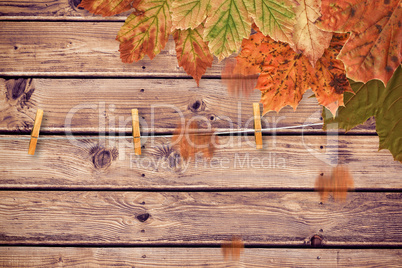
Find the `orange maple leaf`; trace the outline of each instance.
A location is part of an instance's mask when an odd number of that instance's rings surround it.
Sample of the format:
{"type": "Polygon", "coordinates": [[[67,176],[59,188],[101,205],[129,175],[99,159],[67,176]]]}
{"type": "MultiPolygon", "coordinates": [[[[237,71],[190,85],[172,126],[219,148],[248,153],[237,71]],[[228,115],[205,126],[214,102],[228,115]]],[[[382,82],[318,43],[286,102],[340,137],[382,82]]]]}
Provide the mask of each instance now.
{"type": "Polygon", "coordinates": [[[353,92],[346,77],[342,61],[335,59],[343,44],[348,39],[348,34],[334,34],[329,48],[324,51],[324,55],[317,61],[314,69],[309,60],[303,55],[295,52],[288,44],[274,41],[269,37],[264,36],[261,32],[257,32],[248,39],[244,39],[241,52],[237,59],[238,69],[245,68],[247,74],[260,73],[256,88],[262,92],[261,102],[264,104],[264,113],[273,110],[279,112],[279,110],[288,105],[296,109],[304,93],[310,88],[313,90],[319,103],[327,107],[334,115],[339,106],[343,106],[343,95],[344,91],[353,92]]]}
{"type": "Polygon", "coordinates": [[[213,131],[209,130],[204,130],[200,129],[200,125],[198,121],[192,120],[185,120],[184,124],[179,124],[175,131],[175,133],[172,138],[172,142],[179,150],[181,155],[184,160],[193,159],[197,153],[201,152],[206,159],[211,159],[215,150],[215,146],[219,144],[217,136],[213,134],[213,131]]]}
{"type": "Polygon", "coordinates": [[[328,31],[343,32],[351,32],[351,37],[342,49],[338,57],[345,64],[347,76],[356,81],[360,81],[365,83],[372,79],[381,79],[386,86],[396,68],[402,63],[402,0],[396,0],[322,0],[322,4],[321,9],[322,15],[315,23],[321,28],[328,31]]]}
{"type": "Polygon", "coordinates": [[[332,169],[331,176],[323,176],[321,175],[317,177],[316,181],[315,188],[319,193],[321,201],[326,201],[328,197],[329,193],[332,193],[335,201],[345,201],[346,199],[348,190],[354,189],[354,184],[353,179],[349,172],[347,167],[339,165],[332,169]]]}
{"type": "Polygon", "coordinates": [[[225,261],[229,259],[229,256],[231,256],[233,260],[239,260],[240,256],[244,249],[244,244],[240,237],[234,236],[233,236],[231,240],[228,240],[223,242],[221,247],[222,249],[222,253],[224,257],[225,261]]]}

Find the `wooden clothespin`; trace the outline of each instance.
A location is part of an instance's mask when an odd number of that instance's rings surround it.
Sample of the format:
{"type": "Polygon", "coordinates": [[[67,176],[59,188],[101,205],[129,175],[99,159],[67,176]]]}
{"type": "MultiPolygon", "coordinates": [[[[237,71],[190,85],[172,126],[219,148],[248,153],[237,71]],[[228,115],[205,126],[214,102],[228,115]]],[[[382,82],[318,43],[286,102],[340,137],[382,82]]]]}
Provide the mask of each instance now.
{"type": "Polygon", "coordinates": [[[135,155],[141,155],[141,146],[140,133],[139,122],[138,109],[132,109],[132,121],[133,133],[133,137],[134,145],[135,155]]]}
{"type": "Polygon", "coordinates": [[[33,155],[35,154],[36,144],[37,146],[37,140],[39,136],[39,133],[42,120],[43,116],[43,111],[42,109],[38,109],[36,114],[33,128],[31,133],[31,137],[29,145],[28,154],[33,155]]]}
{"type": "Polygon", "coordinates": [[[259,103],[253,103],[254,124],[255,132],[256,148],[258,149],[262,149],[263,147],[262,140],[261,121],[260,111],[260,107],[259,103]]]}

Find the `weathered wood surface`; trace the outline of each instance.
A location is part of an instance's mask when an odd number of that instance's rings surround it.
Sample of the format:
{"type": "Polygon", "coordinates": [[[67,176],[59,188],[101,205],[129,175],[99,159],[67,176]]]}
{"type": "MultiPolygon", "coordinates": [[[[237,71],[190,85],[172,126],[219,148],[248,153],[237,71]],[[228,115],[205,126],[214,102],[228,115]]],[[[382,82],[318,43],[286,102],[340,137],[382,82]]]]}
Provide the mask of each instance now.
{"type": "MultiPolygon", "coordinates": [[[[148,57],[136,63],[126,64],[121,62],[119,50],[119,42],[115,40],[117,33],[123,22],[27,22],[0,21],[0,28],[0,71],[0,75],[15,76],[38,76],[113,77],[189,77],[182,68],[178,66],[173,38],[171,38],[163,51],[151,61],[148,57]]],[[[216,58],[212,68],[208,68],[205,76],[214,77],[219,77],[224,64],[217,64],[216,58]]]]}
{"type": "MultiPolygon", "coordinates": [[[[253,116],[252,103],[259,102],[261,93],[257,90],[247,99],[243,98],[237,99],[228,94],[226,86],[220,80],[210,79],[201,81],[201,85],[198,89],[194,80],[166,79],[39,79],[21,78],[19,79],[0,79],[0,130],[29,133],[32,127],[36,110],[41,107],[45,112],[44,121],[41,127],[41,133],[68,132],[80,133],[87,132],[120,132],[131,133],[131,109],[138,108],[141,118],[141,132],[172,133],[182,117],[188,118],[195,117],[201,118],[205,124],[209,124],[218,131],[253,129],[253,116]]],[[[309,98],[313,92],[308,91],[299,105],[296,112],[289,106],[282,109],[279,113],[269,112],[262,119],[263,128],[279,128],[318,123],[322,123],[321,113],[322,109],[315,98],[309,98]]],[[[317,133],[322,134],[321,126],[312,126],[296,129],[278,129],[275,133],[317,133]]],[[[375,120],[372,119],[350,131],[349,133],[375,133],[375,120]]]]}
{"type": "Polygon", "coordinates": [[[0,0],[0,19],[5,20],[63,20],[86,21],[120,21],[124,22],[127,17],[132,11],[128,11],[112,17],[103,17],[100,15],[94,15],[81,8],[76,8],[82,0],[32,0],[28,1],[14,0],[0,0]]]}
{"type": "Polygon", "coordinates": [[[34,157],[27,154],[29,136],[3,136],[0,140],[0,188],[44,188],[67,189],[151,189],[179,189],[183,190],[200,189],[313,189],[315,181],[320,174],[330,174],[331,164],[347,164],[355,182],[355,187],[360,190],[373,189],[402,189],[402,167],[399,162],[394,161],[390,153],[385,150],[378,152],[378,137],[372,136],[291,136],[263,137],[263,150],[256,150],[253,136],[233,138],[233,145],[228,137],[220,137],[221,148],[217,148],[210,162],[199,156],[195,159],[184,161],[176,147],[171,148],[171,138],[150,138],[142,137],[143,147],[141,156],[135,156],[131,137],[106,139],[93,136],[79,136],[77,140],[70,141],[64,136],[41,136],[38,141],[36,152],[34,157]]]}
{"type": "Polygon", "coordinates": [[[71,192],[35,191],[0,191],[0,243],[4,245],[18,244],[43,245],[51,244],[74,245],[181,245],[217,245],[232,235],[240,235],[247,245],[270,246],[274,245],[291,246],[307,246],[312,236],[318,234],[323,236],[325,244],[329,246],[402,246],[402,195],[398,193],[377,193],[355,192],[350,194],[345,203],[328,202],[321,205],[315,193],[309,192],[145,192],[87,192],[75,191],[71,192]]]}
{"type": "Polygon", "coordinates": [[[382,267],[400,267],[402,250],[398,249],[277,249],[245,248],[238,261],[224,260],[220,248],[151,248],[147,247],[141,248],[60,248],[38,247],[0,247],[0,267],[25,267],[29,268],[40,267],[134,267],[210,267],[218,268],[231,267],[338,267],[363,267],[367,268],[382,267]]]}

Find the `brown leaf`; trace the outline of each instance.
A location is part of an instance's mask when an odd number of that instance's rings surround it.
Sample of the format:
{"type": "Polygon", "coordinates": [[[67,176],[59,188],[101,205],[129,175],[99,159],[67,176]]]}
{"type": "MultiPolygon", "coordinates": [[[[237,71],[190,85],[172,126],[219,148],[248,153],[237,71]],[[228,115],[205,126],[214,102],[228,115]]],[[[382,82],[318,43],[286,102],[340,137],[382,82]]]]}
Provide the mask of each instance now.
{"type": "Polygon", "coordinates": [[[200,125],[198,121],[192,120],[185,120],[184,124],[179,124],[175,131],[175,133],[172,138],[172,142],[179,150],[181,155],[184,160],[194,159],[197,153],[201,152],[206,159],[211,159],[215,150],[215,147],[218,143],[218,137],[210,130],[204,130],[200,129],[200,125]]]}
{"type": "Polygon", "coordinates": [[[223,242],[221,247],[222,249],[222,253],[224,257],[225,261],[229,259],[230,255],[232,259],[237,261],[238,260],[240,259],[240,256],[244,249],[244,244],[240,237],[234,236],[233,236],[231,240],[228,240],[223,242]]]}
{"type": "Polygon", "coordinates": [[[320,198],[322,202],[327,200],[329,193],[332,193],[335,201],[345,201],[346,199],[348,190],[354,190],[354,184],[353,179],[348,170],[346,166],[339,165],[332,169],[331,176],[324,175],[320,175],[316,180],[315,186],[315,190],[319,192],[320,198]]]}

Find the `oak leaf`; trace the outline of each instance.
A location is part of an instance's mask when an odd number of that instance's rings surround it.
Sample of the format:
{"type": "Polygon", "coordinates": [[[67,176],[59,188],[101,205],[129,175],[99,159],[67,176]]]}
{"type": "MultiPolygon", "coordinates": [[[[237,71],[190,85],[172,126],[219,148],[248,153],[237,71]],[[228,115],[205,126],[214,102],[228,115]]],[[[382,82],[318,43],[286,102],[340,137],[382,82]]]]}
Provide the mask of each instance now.
{"type": "Polygon", "coordinates": [[[180,156],[185,160],[194,159],[197,153],[203,153],[203,156],[207,159],[211,159],[215,150],[215,146],[218,145],[218,137],[210,130],[205,130],[201,129],[199,121],[194,120],[185,120],[185,123],[180,123],[176,129],[172,138],[172,142],[176,148],[180,151],[180,156]]]}
{"type": "Polygon", "coordinates": [[[196,81],[198,86],[202,75],[206,72],[207,67],[212,67],[213,57],[209,51],[207,43],[203,41],[202,36],[204,29],[202,24],[195,29],[180,30],[176,30],[173,34],[175,42],[176,48],[176,53],[179,66],[183,67],[187,74],[191,75],[196,81]]]}
{"type": "Polygon", "coordinates": [[[343,105],[343,92],[347,91],[352,92],[344,71],[343,63],[335,58],[343,44],[348,37],[348,34],[335,34],[332,39],[330,47],[324,51],[324,55],[317,61],[315,69],[304,55],[295,52],[288,44],[280,42],[276,42],[270,38],[265,36],[259,31],[248,39],[243,40],[242,49],[241,53],[237,57],[237,62],[240,68],[246,68],[247,74],[260,73],[256,88],[262,92],[261,102],[264,104],[264,113],[273,110],[278,112],[285,106],[290,104],[295,110],[303,95],[311,87],[319,103],[329,108],[334,115],[338,107],[343,105]]]}
{"type": "Polygon", "coordinates": [[[325,49],[329,47],[331,40],[332,36],[332,32],[323,31],[317,27],[314,23],[321,15],[321,0],[298,0],[299,4],[295,7],[296,19],[296,23],[294,26],[293,42],[294,42],[296,51],[301,52],[309,59],[310,63],[314,66],[316,62],[324,53],[325,49]]]}
{"type": "Polygon", "coordinates": [[[352,190],[354,188],[354,184],[353,179],[349,172],[348,168],[345,166],[339,165],[334,167],[331,172],[331,176],[324,175],[322,174],[317,177],[315,185],[315,190],[319,192],[320,198],[322,202],[326,201],[331,192],[335,201],[345,201],[346,199],[348,190],[352,190]]]}
{"type": "Polygon", "coordinates": [[[402,162],[402,122],[401,118],[402,110],[402,69],[401,65],[395,72],[393,76],[389,81],[386,87],[378,80],[372,80],[365,84],[358,82],[352,82],[351,85],[356,95],[346,93],[344,96],[345,107],[340,108],[336,118],[328,117],[323,109],[324,129],[336,127],[342,128],[347,131],[358,125],[364,123],[370,116],[375,116],[376,122],[376,130],[379,137],[379,149],[388,149],[392,154],[395,160],[402,162]]]}
{"type": "Polygon", "coordinates": [[[80,4],[77,7],[86,9],[87,10],[92,13],[97,15],[108,16],[112,16],[129,10],[133,8],[137,8],[138,4],[142,1],[140,0],[82,0],[80,4]]]}
{"type": "Polygon", "coordinates": [[[170,12],[171,0],[144,0],[136,7],[140,12],[134,12],[126,19],[125,23],[121,28],[116,38],[120,43],[120,56],[123,62],[128,63],[141,60],[147,54],[151,60],[166,46],[171,28],[171,21],[170,12]]]}
{"type": "Polygon", "coordinates": [[[382,1],[376,0],[322,0],[322,15],[316,23],[321,28],[328,31],[345,32],[351,32],[351,36],[348,42],[344,46],[339,55],[338,58],[344,62],[348,78],[365,83],[372,79],[380,79],[386,85],[397,67],[402,63],[402,0],[386,0],[382,1]]]}

